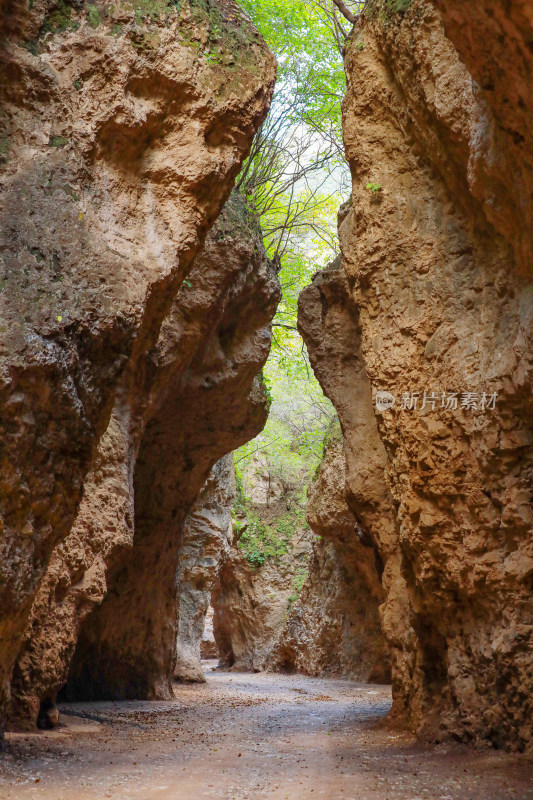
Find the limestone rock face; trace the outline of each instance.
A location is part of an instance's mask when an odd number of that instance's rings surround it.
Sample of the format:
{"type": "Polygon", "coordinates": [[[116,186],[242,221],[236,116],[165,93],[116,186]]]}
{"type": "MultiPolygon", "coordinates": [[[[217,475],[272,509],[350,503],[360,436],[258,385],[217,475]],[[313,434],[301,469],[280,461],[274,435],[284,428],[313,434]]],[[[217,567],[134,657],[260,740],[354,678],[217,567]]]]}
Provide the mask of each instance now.
{"type": "Polygon", "coordinates": [[[127,478],[135,454],[130,448],[122,475],[106,476],[99,465],[107,448],[124,448],[138,410],[132,398],[144,380],[147,354],[208,230],[219,213],[255,131],[266,112],[274,75],[274,63],[261,38],[232,2],[208,3],[208,12],[182,2],[180,12],[165,5],[158,17],[121,2],[100,9],[98,23],[83,4],[56,8],[50,0],[37,0],[30,10],[25,2],[15,0],[2,10],[1,90],[0,231],[2,430],[0,568],[0,677],[2,718],[12,667],[33,601],[54,549],[72,530],[86,481],[98,480],[103,492],[123,486],[104,514],[124,516],[132,524],[127,478]],[[204,54],[212,48],[221,54],[214,67],[204,54]]]}
{"type": "MultiPolygon", "coordinates": [[[[229,549],[233,537],[231,511],[235,495],[235,481],[232,453],[219,461],[213,468],[185,522],[182,542],[180,547],[177,579],[178,585],[178,633],[175,677],[179,680],[189,682],[205,682],[200,662],[206,616],[209,606],[212,586],[217,576],[221,558],[229,549]]],[[[217,657],[214,651],[210,656],[217,657]]]]}
{"type": "MultiPolygon", "coordinates": [[[[146,378],[146,355],[157,341],[161,325],[209,230],[227,197],[256,128],[265,116],[275,73],[274,62],[263,41],[231,0],[207,3],[204,8],[183,1],[180,9],[162,4],[145,15],[143,3],[77,4],[13,0],[2,7],[0,69],[6,79],[1,82],[0,150],[1,422],[0,639],[1,718],[7,697],[11,670],[34,598],[54,550],[74,527],[82,495],[95,480],[103,496],[121,486],[104,512],[111,521],[117,514],[133,525],[128,485],[136,449],[125,445],[139,412],[133,399],[146,378]],[[110,447],[124,468],[110,477],[101,465],[110,447]],[[216,52],[216,64],[205,55],[216,52]]],[[[84,580],[81,568],[75,582],[84,580]]]]}
{"type": "Polygon", "coordinates": [[[311,549],[312,536],[309,530],[297,530],[292,537],[289,551],[276,559],[269,559],[259,566],[250,563],[240,550],[236,535],[228,555],[222,559],[219,577],[212,589],[212,602],[214,610],[214,633],[222,666],[245,671],[260,671],[266,668],[269,658],[283,631],[291,605],[296,595],[296,587],[299,576],[306,574],[307,562],[311,549]]]}
{"type": "Polygon", "coordinates": [[[215,638],[213,625],[214,611],[213,607],[209,605],[205,616],[204,627],[201,638],[200,648],[201,659],[218,659],[219,653],[215,638]]]}
{"type": "MultiPolygon", "coordinates": [[[[256,376],[268,354],[270,343],[270,323],[279,298],[279,284],[271,263],[267,260],[258,230],[238,195],[233,195],[225,207],[165,319],[157,343],[147,355],[141,391],[136,394],[136,417],[129,417],[129,427],[116,412],[102,441],[73,530],[54,554],[32,610],[24,644],[15,668],[13,716],[18,721],[31,720],[40,701],[52,699],[67,679],[66,697],[169,697],[176,654],[177,622],[176,574],[185,518],[216,460],[258,433],[266,421],[267,407],[263,388],[256,376]]],[[[207,507],[232,486],[217,490],[207,486],[207,507]]],[[[189,519],[189,533],[200,524],[201,510],[197,505],[189,519]]],[[[219,465],[214,475],[222,478],[225,468],[219,465]]]]}
{"type": "MultiPolygon", "coordinates": [[[[260,460],[243,477],[243,487],[248,506],[245,527],[236,533],[229,553],[223,556],[218,577],[213,586],[214,630],[221,665],[238,670],[296,671],[316,676],[343,675],[362,681],[387,682],[390,678],[390,658],[381,628],[378,606],[386,598],[381,583],[382,562],[372,539],[357,521],[346,500],[344,445],[338,420],[328,435],[328,442],[318,474],[309,489],[306,516],[310,528],[297,525],[285,551],[262,561],[258,558],[262,540],[260,536],[250,551],[250,538],[244,539],[247,527],[256,524],[257,519],[273,531],[280,530],[280,523],[294,499],[289,488],[273,480],[260,460]]],[[[327,331],[320,331],[320,342],[337,347],[335,335],[330,342],[327,331]]],[[[376,519],[388,512],[383,501],[375,512],[376,519]]],[[[375,422],[370,405],[370,415],[379,445],[375,422]]],[[[295,521],[299,516],[293,508],[291,519],[295,521]]]]}
{"type": "Polygon", "coordinates": [[[374,2],[374,16],[366,16],[346,54],[347,94],[344,104],[344,137],[352,175],[352,204],[341,213],[340,231],[346,299],[342,304],[343,322],[330,274],[319,277],[302,298],[301,325],[319,379],[336,406],[346,440],[348,503],[376,544],[384,565],[383,627],[391,645],[395,707],[419,733],[462,738],[487,737],[497,744],[523,749],[532,747],[533,630],[532,379],[533,294],[531,284],[531,226],[523,224],[531,202],[531,80],[531,3],[517,0],[498,10],[496,2],[413,1],[403,14],[374,2]],[[391,392],[396,404],[376,414],[376,392],[391,392]],[[436,6],[442,7],[448,35],[456,40],[460,53],[446,33],[436,6]],[[338,337],[338,347],[320,343],[320,335],[332,342],[338,337]],[[370,449],[360,448],[366,429],[370,449]]]}
{"type": "Polygon", "coordinates": [[[504,6],[497,0],[484,0],[480,3],[475,0],[433,0],[440,13],[446,33],[475,82],[473,90],[479,111],[485,110],[485,120],[482,113],[478,114],[480,128],[470,146],[468,176],[470,193],[483,205],[483,214],[511,246],[515,260],[516,272],[533,278],[533,233],[530,226],[522,224],[533,217],[533,152],[531,146],[533,131],[533,52],[531,46],[533,19],[531,0],[512,0],[504,6]]]}
{"type": "MultiPolygon", "coordinates": [[[[346,518],[345,501],[356,520],[364,544],[374,546],[375,568],[385,590],[380,607],[382,627],[386,637],[392,665],[393,715],[402,714],[404,703],[402,690],[410,662],[408,645],[411,635],[409,599],[402,575],[394,502],[386,479],[387,453],[380,438],[372,401],[372,392],[361,349],[361,333],[358,310],[354,303],[345,270],[336,263],[316,275],[312,284],[300,294],[298,306],[298,326],[307,346],[312,367],[325,393],[335,405],[344,434],[343,447],[345,459],[339,466],[338,478],[332,478],[329,497],[336,497],[337,514],[328,510],[328,493],[324,493],[325,507],[315,518],[327,538],[334,538],[339,518],[346,518]]],[[[373,586],[373,594],[378,597],[375,578],[368,576],[366,585],[373,586]]],[[[338,219],[344,219],[347,211],[344,207],[338,219]]]]}
{"type": "Polygon", "coordinates": [[[337,421],[330,432],[318,474],[308,491],[307,519],[313,531],[319,538],[314,540],[312,554],[308,564],[308,577],[299,598],[292,606],[280,640],[269,659],[269,668],[301,672],[315,676],[332,675],[348,676],[358,681],[385,683],[390,681],[390,660],[381,627],[378,607],[385,597],[381,582],[381,566],[370,538],[357,522],[345,500],[345,459],[343,442],[337,421]]]}

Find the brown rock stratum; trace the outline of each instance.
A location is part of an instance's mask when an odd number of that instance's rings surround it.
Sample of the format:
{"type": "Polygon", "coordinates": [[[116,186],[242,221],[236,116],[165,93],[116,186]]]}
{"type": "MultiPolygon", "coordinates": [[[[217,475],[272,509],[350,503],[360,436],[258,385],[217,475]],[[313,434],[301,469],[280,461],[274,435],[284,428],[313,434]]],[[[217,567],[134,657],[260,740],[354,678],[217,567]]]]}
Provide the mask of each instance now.
{"type": "Polygon", "coordinates": [[[336,406],[345,438],[348,504],[373,540],[384,563],[382,621],[392,652],[394,712],[420,734],[469,740],[480,736],[521,751],[533,747],[533,481],[531,363],[533,327],[531,195],[532,70],[533,4],[528,0],[500,3],[413,0],[404,12],[394,12],[392,3],[372,2],[345,55],[348,86],[344,107],[344,138],[352,176],[352,204],[341,213],[339,230],[343,255],[342,270],[326,270],[300,298],[300,326],[321,384],[336,406]],[[388,391],[396,397],[395,406],[376,414],[376,392],[388,391]],[[476,392],[477,408],[461,407],[464,392],[476,392]],[[417,408],[402,408],[403,395],[419,394],[417,408]],[[498,394],[494,408],[487,408],[482,395],[498,394]],[[452,392],[458,394],[457,408],[446,402],[452,392]]]}
{"type": "MultiPolygon", "coordinates": [[[[221,559],[228,553],[233,537],[233,530],[231,513],[235,494],[235,478],[232,453],[220,460],[213,468],[193,507],[187,516],[184,526],[183,540],[180,547],[177,578],[178,606],[178,624],[177,657],[174,675],[179,680],[187,682],[206,682],[201,665],[201,657],[215,658],[218,654],[214,637],[204,643],[204,629],[211,596],[211,590],[217,579],[221,559]]],[[[210,622],[212,631],[212,612],[210,622]]]]}
{"type": "MultiPolygon", "coordinates": [[[[175,663],[179,621],[176,609],[180,587],[180,559],[191,555],[191,527],[197,532],[203,508],[220,500],[219,515],[225,519],[233,491],[216,484],[229,467],[215,469],[214,478],[200,491],[214,460],[253,437],[265,423],[267,408],[261,384],[254,378],[269,352],[270,323],[279,295],[278,281],[240,197],[232,195],[197,261],[161,329],[157,346],[149,353],[144,431],[134,467],[116,468],[119,455],[134,450],[134,433],[120,439],[104,436],[95,470],[88,475],[88,488],[71,534],[55,552],[32,609],[23,647],[15,665],[12,715],[18,723],[33,721],[40,701],[54,697],[69,676],[66,697],[168,697],[175,663]],[[130,514],[121,515],[109,496],[130,499],[130,514]],[[123,487],[116,484],[119,475],[124,477],[123,487]],[[198,503],[189,510],[199,491],[198,503]]],[[[209,538],[216,539],[211,519],[209,538]]],[[[202,546],[197,535],[195,547],[202,546]]]]}
{"type": "MultiPolygon", "coordinates": [[[[56,7],[48,0],[28,4],[15,0],[2,7],[1,89],[0,230],[2,452],[0,462],[1,531],[0,546],[0,730],[12,671],[33,602],[59,604],[74,586],[81,606],[100,601],[107,585],[118,602],[123,585],[130,612],[146,611],[139,623],[149,635],[130,636],[131,653],[171,634],[168,590],[172,557],[160,575],[154,567],[159,554],[174,546],[185,513],[214,462],[260,426],[265,414],[259,390],[250,392],[253,379],[268,351],[268,323],[279,291],[262,255],[247,242],[230,263],[219,260],[210,266],[194,261],[227,196],[254,134],[266,112],[275,74],[274,61],[261,38],[231,0],[206,3],[205,9],[183,2],[180,11],[165,4],[148,15],[141,4],[94,5],[98,18],[83,5],[56,7]],[[107,553],[132,544],[139,544],[139,566],[117,556],[114,575],[105,574],[107,553]],[[174,523],[172,501],[161,498],[172,481],[185,475],[174,523]],[[51,581],[49,597],[37,596],[44,578],[51,581]],[[221,432],[213,418],[228,403],[221,432]],[[144,601],[140,606],[140,587],[145,575],[144,601]],[[159,436],[167,437],[163,447],[155,447],[159,436]],[[206,286],[193,284],[193,263],[197,278],[206,286]],[[78,543],[75,528],[87,535],[78,543]],[[240,314],[251,327],[239,327],[240,314]]],[[[158,693],[138,663],[142,678],[133,679],[134,691],[158,693]]],[[[49,642],[50,660],[61,659],[61,636],[49,642]]],[[[117,613],[116,620],[127,637],[127,621],[117,613]]],[[[65,620],[57,616],[58,629],[73,619],[69,609],[65,620]]],[[[158,652],[156,670],[166,658],[158,652]]]]}
{"type": "Polygon", "coordinates": [[[384,597],[381,581],[381,561],[376,562],[376,552],[371,539],[357,522],[345,499],[345,454],[339,423],[335,420],[330,429],[319,470],[308,490],[307,521],[315,534],[311,556],[308,562],[308,575],[300,596],[291,607],[280,638],[269,659],[269,668],[293,671],[315,676],[340,675],[364,682],[390,683],[390,659],[382,631],[378,608],[384,597]]]}

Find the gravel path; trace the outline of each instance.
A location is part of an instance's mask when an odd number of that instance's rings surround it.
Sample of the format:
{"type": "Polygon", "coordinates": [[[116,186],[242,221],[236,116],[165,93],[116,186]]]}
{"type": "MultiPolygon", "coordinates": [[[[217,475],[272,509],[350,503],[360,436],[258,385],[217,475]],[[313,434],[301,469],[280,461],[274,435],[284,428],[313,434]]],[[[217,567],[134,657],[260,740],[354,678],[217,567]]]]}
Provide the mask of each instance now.
{"type": "Polygon", "coordinates": [[[8,734],[8,752],[0,756],[0,799],[5,800],[44,798],[48,800],[229,800],[434,800],[533,800],[533,763],[520,757],[488,749],[475,749],[452,745],[423,750],[410,736],[387,730],[382,721],[390,706],[390,687],[365,686],[347,681],[291,676],[210,672],[207,685],[176,685],[174,702],[105,702],[62,705],[62,726],[54,731],[34,734],[8,734]]]}

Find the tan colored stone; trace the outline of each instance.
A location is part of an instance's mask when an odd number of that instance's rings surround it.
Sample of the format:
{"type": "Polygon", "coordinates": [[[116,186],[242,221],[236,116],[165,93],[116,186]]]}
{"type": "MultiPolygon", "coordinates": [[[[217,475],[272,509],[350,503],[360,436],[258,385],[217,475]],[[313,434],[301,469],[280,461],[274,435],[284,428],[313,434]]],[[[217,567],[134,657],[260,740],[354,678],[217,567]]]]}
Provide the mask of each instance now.
{"type": "Polygon", "coordinates": [[[230,189],[255,132],[266,112],[275,72],[274,60],[256,31],[231,0],[222,0],[211,7],[217,24],[204,12],[192,13],[185,1],[181,13],[168,7],[159,18],[135,16],[131,3],[116,2],[96,29],[88,24],[85,6],[68,11],[79,27],[57,25],[53,0],[36,0],[31,9],[24,0],[14,0],[2,8],[0,70],[9,79],[1,82],[0,273],[1,296],[0,399],[2,406],[0,480],[1,511],[0,524],[0,730],[9,691],[10,674],[33,602],[54,549],[72,530],[89,475],[104,435],[113,438],[137,415],[133,400],[146,369],[146,356],[156,343],[162,323],[230,189]],[[209,30],[224,57],[213,66],[201,51],[209,30]]]}
{"type": "Polygon", "coordinates": [[[300,596],[291,608],[283,633],[269,660],[269,667],[299,672],[315,676],[342,675],[363,682],[390,683],[390,659],[382,631],[378,608],[384,596],[373,542],[358,524],[345,499],[345,464],[344,445],[338,424],[336,420],[330,432],[318,473],[308,492],[307,519],[316,536],[313,543],[313,551],[308,563],[308,576],[300,596]]]}
{"type": "MultiPolygon", "coordinates": [[[[205,635],[206,617],[210,603],[211,589],[217,578],[221,560],[228,552],[233,536],[231,512],[235,495],[235,478],[233,464],[233,454],[229,454],[219,461],[213,468],[193,507],[185,520],[182,544],[180,548],[177,578],[178,586],[178,625],[177,656],[174,676],[182,682],[206,682],[200,662],[202,657],[217,657],[217,649],[213,634],[209,640],[205,635]],[[207,653],[207,644],[211,640],[212,646],[207,653]]],[[[213,611],[211,607],[211,635],[213,611]]]]}
{"type": "MultiPolygon", "coordinates": [[[[68,697],[170,697],[178,631],[176,576],[184,521],[214,462],[255,435],[265,423],[267,408],[263,389],[256,376],[269,352],[270,324],[280,294],[273,266],[266,258],[256,226],[238,195],[233,196],[225,207],[162,326],[157,345],[150,353],[126,414],[114,413],[109,427],[101,441],[95,466],[86,480],[86,490],[75,525],[64,543],[54,552],[44,582],[35,600],[24,642],[15,667],[12,718],[17,725],[32,725],[40,703],[53,699],[68,677],[66,692],[68,697]]],[[[200,509],[192,510],[188,530],[198,527],[200,509]]],[[[186,540],[184,558],[192,545],[186,540]]]]}
{"type": "Polygon", "coordinates": [[[234,534],[234,541],[227,556],[222,559],[218,580],[214,584],[211,597],[214,610],[213,626],[221,665],[239,671],[260,671],[266,669],[270,657],[282,634],[286,623],[295,589],[295,579],[299,573],[307,569],[307,562],[311,549],[311,535],[309,530],[297,529],[291,539],[288,552],[278,558],[269,559],[259,566],[250,563],[245,557],[238,544],[238,535],[234,534]]]}
{"type": "MultiPolygon", "coordinates": [[[[405,696],[400,690],[410,671],[409,643],[414,633],[411,624],[410,602],[402,576],[397,527],[393,500],[385,476],[388,461],[385,448],[380,438],[372,402],[372,393],[361,349],[361,332],[358,312],[351,296],[348,280],[343,268],[335,263],[315,276],[311,285],[300,294],[298,306],[298,326],[307,346],[312,367],[325,393],[336,407],[344,438],[345,467],[335,483],[335,494],[341,508],[343,496],[365,537],[364,542],[375,545],[376,569],[385,590],[380,610],[382,627],[387,640],[392,666],[393,700],[393,715],[402,717],[405,712],[405,696]]],[[[375,596],[378,596],[375,577],[368,576],[375,596]]],[[[339,216],[341,224],[346,218],[349,207],[343,207],[339,216]]],[[[334,537],[335,525],[331,519],[331,525],[322,525],[334,537]]],[[[347,602],[339,597],[338,604],[347,602]]]]}
{"type": "Polygon", "coordinates": [[[531,347],[533,315],[531,280],[531,226],[524,224],[531,201],[531,83],[523,84],[531,69],[531,1],[515,0],[505,11],[496,3],[413,0],[406,13],[393,13],[390,6],[363,21],[346,55],[347,93],[344,105],[344,138],[352,176],[352,204],[339,227],[349,297],[344,321],[331,317],[332,298],[317,278],[323,306],[314,301],[305,322],[320,353],[315,370],[338,410],[345,438],[349,487],[354,486],[351,506],[364,525],[361,511],[374,505],[377,487],[389,486],[394,523],[385,531],[380,521],[366,525],[384,560],[383,583],[387,597],[383,610],[383,628],[392,646],[394,707],[419,733],[433,737],[488,738],[496,744],[523,750],[532,746],[533,614],[530,562],[533,544],[531,517],[532,454],[531,347]],[[352,369],[354,325],[360,328],[360,353],[367,377],[367,418],[377,391],[387,390],[399,398],[406,392],[498,392],[495,410],[402,410],[400,402],[375,417],[381,448],[381,479],[364,481],[369,457],[358,445],[361,436],[356,417],[362,385],[352,369]],[[444,20],[465,62],[445,33],[436,5],[444,10],[444,20]],[[524,565],[519,580],[504,569],[507,563],[524,565]],[[318,337],[325,328],[334,347],[321,346],[318,337]],[[366,188],[368,181],[382,184],[377,196],[366,188]],[[516,490],[519,502],[509,502],[516,490]]]}

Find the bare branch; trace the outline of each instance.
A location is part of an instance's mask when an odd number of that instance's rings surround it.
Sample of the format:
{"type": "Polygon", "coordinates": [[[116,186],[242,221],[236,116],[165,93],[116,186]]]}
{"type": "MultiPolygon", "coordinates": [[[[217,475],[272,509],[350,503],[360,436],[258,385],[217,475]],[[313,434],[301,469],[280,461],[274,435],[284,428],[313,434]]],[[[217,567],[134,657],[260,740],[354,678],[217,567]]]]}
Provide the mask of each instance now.
{"type": "Polygon", "coordinates": [[[343,16],[353,25],[358,21],[360,15],[354,15],[348,8],[342,0],[332,0],[335,5],[343,16]]]}

